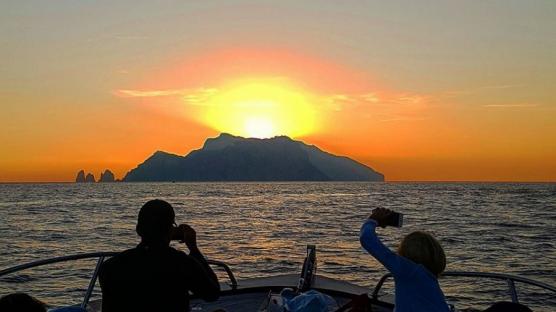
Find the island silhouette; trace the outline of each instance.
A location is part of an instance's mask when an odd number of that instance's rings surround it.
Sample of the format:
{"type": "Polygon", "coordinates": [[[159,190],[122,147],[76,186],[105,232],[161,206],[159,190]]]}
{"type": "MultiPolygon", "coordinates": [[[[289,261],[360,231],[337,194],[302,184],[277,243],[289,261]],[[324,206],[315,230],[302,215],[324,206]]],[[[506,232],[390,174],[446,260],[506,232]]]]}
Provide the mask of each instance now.
{"type": "Polygon", "coordinates": [[[201,149],[195,150],[184,156],[158,151],[136,167],[128,172],[122,180],[126,182],[204,181],[369,181],[380,182],[384,181],[384,175],[363,164],[344,156],[337,156],[324,151],[313,145],[309,145],[292,139],[286,136],[279,136],[267,139],[245,138],[224,133],[215,138],[208,138],[201,149]]]}

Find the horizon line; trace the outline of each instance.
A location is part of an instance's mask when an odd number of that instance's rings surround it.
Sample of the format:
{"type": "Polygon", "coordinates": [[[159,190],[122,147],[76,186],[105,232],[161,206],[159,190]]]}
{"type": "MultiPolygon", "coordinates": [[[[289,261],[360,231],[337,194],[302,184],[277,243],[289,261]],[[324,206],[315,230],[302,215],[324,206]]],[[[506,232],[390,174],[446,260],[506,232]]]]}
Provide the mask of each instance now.
{"type": "Polygon", "coordinates": [[[90,182],[60,181],[0,181],[0,184],[83,184],[87,185],[92,184],[113,184],[126,183],[130,184],[141,183],[185,183],[189,184],[200,183],[275,183],[371,183],[375,184],[388,183],[462,183],[472,183],[497,184],[509,183],[532,184],[552,184],[556,183],[556,180],[518,181],[520,180],[388,180],[380,182],[381,181],[302,181],[290,181],[284,180],[286,181],[130,181],[98,182],[100,181],[90,182]]]}

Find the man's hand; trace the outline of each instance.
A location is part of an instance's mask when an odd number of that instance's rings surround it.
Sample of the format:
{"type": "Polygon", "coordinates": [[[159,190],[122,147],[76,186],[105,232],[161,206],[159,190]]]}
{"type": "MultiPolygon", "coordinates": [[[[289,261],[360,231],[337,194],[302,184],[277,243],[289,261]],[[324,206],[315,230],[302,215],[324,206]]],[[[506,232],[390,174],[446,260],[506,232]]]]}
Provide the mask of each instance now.
{"type": "Polygon", "coordinates": [[[380,227],[386,227],[386,226],[385,222],[392,212],[391,210],[384,208],[377,208],[373,210],[371,215],[370,215],[369,219],[372,219],[376,221],[380,227]]]}
{"type": "Polygon", "coordinates": [[[179,240],[185,243],[188,248],[190,251],[197,250],[196,233],[196,231],[190,226],[186,224],[180,224],[176,229],[176,233],[175,237],[179,240]]]}

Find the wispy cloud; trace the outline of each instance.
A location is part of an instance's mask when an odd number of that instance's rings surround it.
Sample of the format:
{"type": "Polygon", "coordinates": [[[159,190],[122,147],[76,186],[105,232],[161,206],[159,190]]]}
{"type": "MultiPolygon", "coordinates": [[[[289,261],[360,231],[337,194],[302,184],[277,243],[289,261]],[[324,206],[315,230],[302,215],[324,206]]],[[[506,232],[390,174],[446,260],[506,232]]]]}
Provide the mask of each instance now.
{"type": "Polygon", "coordinates": [[[357,100],[352,96],[344,94],[334,94],[330,96],[330,98],[335,101],[339,101],[350,102],[357,100]]]}
{"type": "Polygon", "coordinates": [[[428,96],[417,94],[399,94],[401,95],[396,95],[389,100],[392,103],[397,104],[412,105],[425,104],[429,102],[431,98],[432,97],[428,96]]]}
{"type": "Polygon", "coordinates": [[[380,99],[376,93],[371,93],[373,92],[361,95],[361,99],[364,101],[372,103],[376,103],[380,102],[380,99]]]}
{"type": "Polygon", "coordinates": [[[427,111],[436,100],[434,96],[430,95],[405,92],[383,91],[368,91],[354,94],[332,94],[325,98],[326,106],[328,110],[339,113],[344,112],[362,117],[366,119],[371,119],[377,122],[405,122],[426,120],[427,111]]]}
{"type": "Polygon", "coordinates": [[[506,89],[520,87],[524,85],[520,84],[504,84],[502,85],[489,85],[476,88],[475,90],[494,89],[506,89]]]}
{"type": "MultiPolygon", "coordinates": [[[[321,103],[320,109],[334,113],[347,112],[355,113],[361,116],[374,117],[377,121],[386,122],[423,120],[422,115],[423,111],[433,102],[434,98],[428,95],[405,92],[377,91],[367,91],[356,93],[334,93],[327,95],[312,95],[311,98],[315,101],[321,103]]],[[[210,106],[212,102],[211,99],[219,94],[222,90],[212,87],[202,87],[204,88],[188,89],[181,88],[169,89],[121,89],[114,92],[118,96],[128,98],[169,98],[179,99],[184,103],[193,106],[210,106]]]]}
{"type": "Polygon", "coordinates": [[[175,96],[184,94],[188,90],[183,89],[179,89],[157,90],[140,90],[120,89],[122,90],[117,90],[116,94],[123,97],[154,97],[171,96],[175,96]]]}
{"type": "Polygon", "coordinates": [[[540,106],[537,104],[533,104],[523,103],[521,104],[495,104],[483,105],[483,107],[500,108],[531,108],[540,106]]]}
{"type": "Polygon", "coordinates": [[[381,122],[387,122],[404,121],[422,121],[427,119],[423,117],[393,117],[395,118],[391,118],[379,120],[381,122]]]}
{"type": "Polygon", "coordinates": [[[333,111],[337,111],[338,112],[344,110],[345,107],[352,104],[356,101],[356,97],[352,95],[342,94],[331,94],[333,95],[326,96],[325,95],[324,100],[327,104],[327,108],[333,111]]]}
{"type": "Polygon", "coordinates": [[[193,105],[208,105],[209,101],[211,97],[218,93],[218,89],[214,88],[198,88],[196,89],[172,89],[150,90],[142,90],[122,89],[115,92],[116,95],[121,97],[136,98],[145,98],[168,97],[178,97],[183,99],[187,103],[193,105]]]}
{"type": "Polygon", "coordinates": [[[483,92],[490,90],[502,90],[521,87],[525,86],[522,84],[501,84],[499,85],[488,85],[476,87],[476,88],[460,90],[454,90],[443,92],[442,95],[443,97],[450,98],[469,95],[475,94],[483,92]]]}
{"type": "Polygon", "coordinates": [[[219,90],[215,88],[201,88],[199,89],[193,90],[183,94],[183,100],[192,105],[209,105],[210,99],[219,92],[219,90]]]}
{"type": "Polygon", "coordinates": [[[390,93],[368,92],[358,94],[334,94],[328,97],[328,101],[333,104],[332,107],[336,110],[342,110],[343,107],[347,105],[376,105],[399,106],[421,106],[426,105],[432,101],[433,97],[428,95],[407,93],[390,93]]]}

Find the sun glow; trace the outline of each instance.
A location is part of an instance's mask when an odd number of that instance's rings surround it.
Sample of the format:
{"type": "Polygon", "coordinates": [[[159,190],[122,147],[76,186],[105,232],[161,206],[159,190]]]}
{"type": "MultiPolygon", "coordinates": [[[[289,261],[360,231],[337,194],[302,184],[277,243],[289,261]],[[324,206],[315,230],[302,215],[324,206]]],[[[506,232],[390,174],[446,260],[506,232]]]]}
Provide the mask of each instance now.
{"type": "Polygon", "coordinates": [[[248,118],[245,122],[245,131],[248,135],[250,137],[262,138],[266,138],[270,137],[275,133],[272,121],[265,118],[248,118]]]}
{"type": "Polygon", "coordinates": [[[315,129],[315,110],[310,103],[309,95],[290,84],[280,81],[251,80],[238,82],[227,86],[209,99],[206,104],[202,122],[219,131],[248,137],[267,138],[279,135],[285,135],[296,137],[312,133],[315,129]]]}

